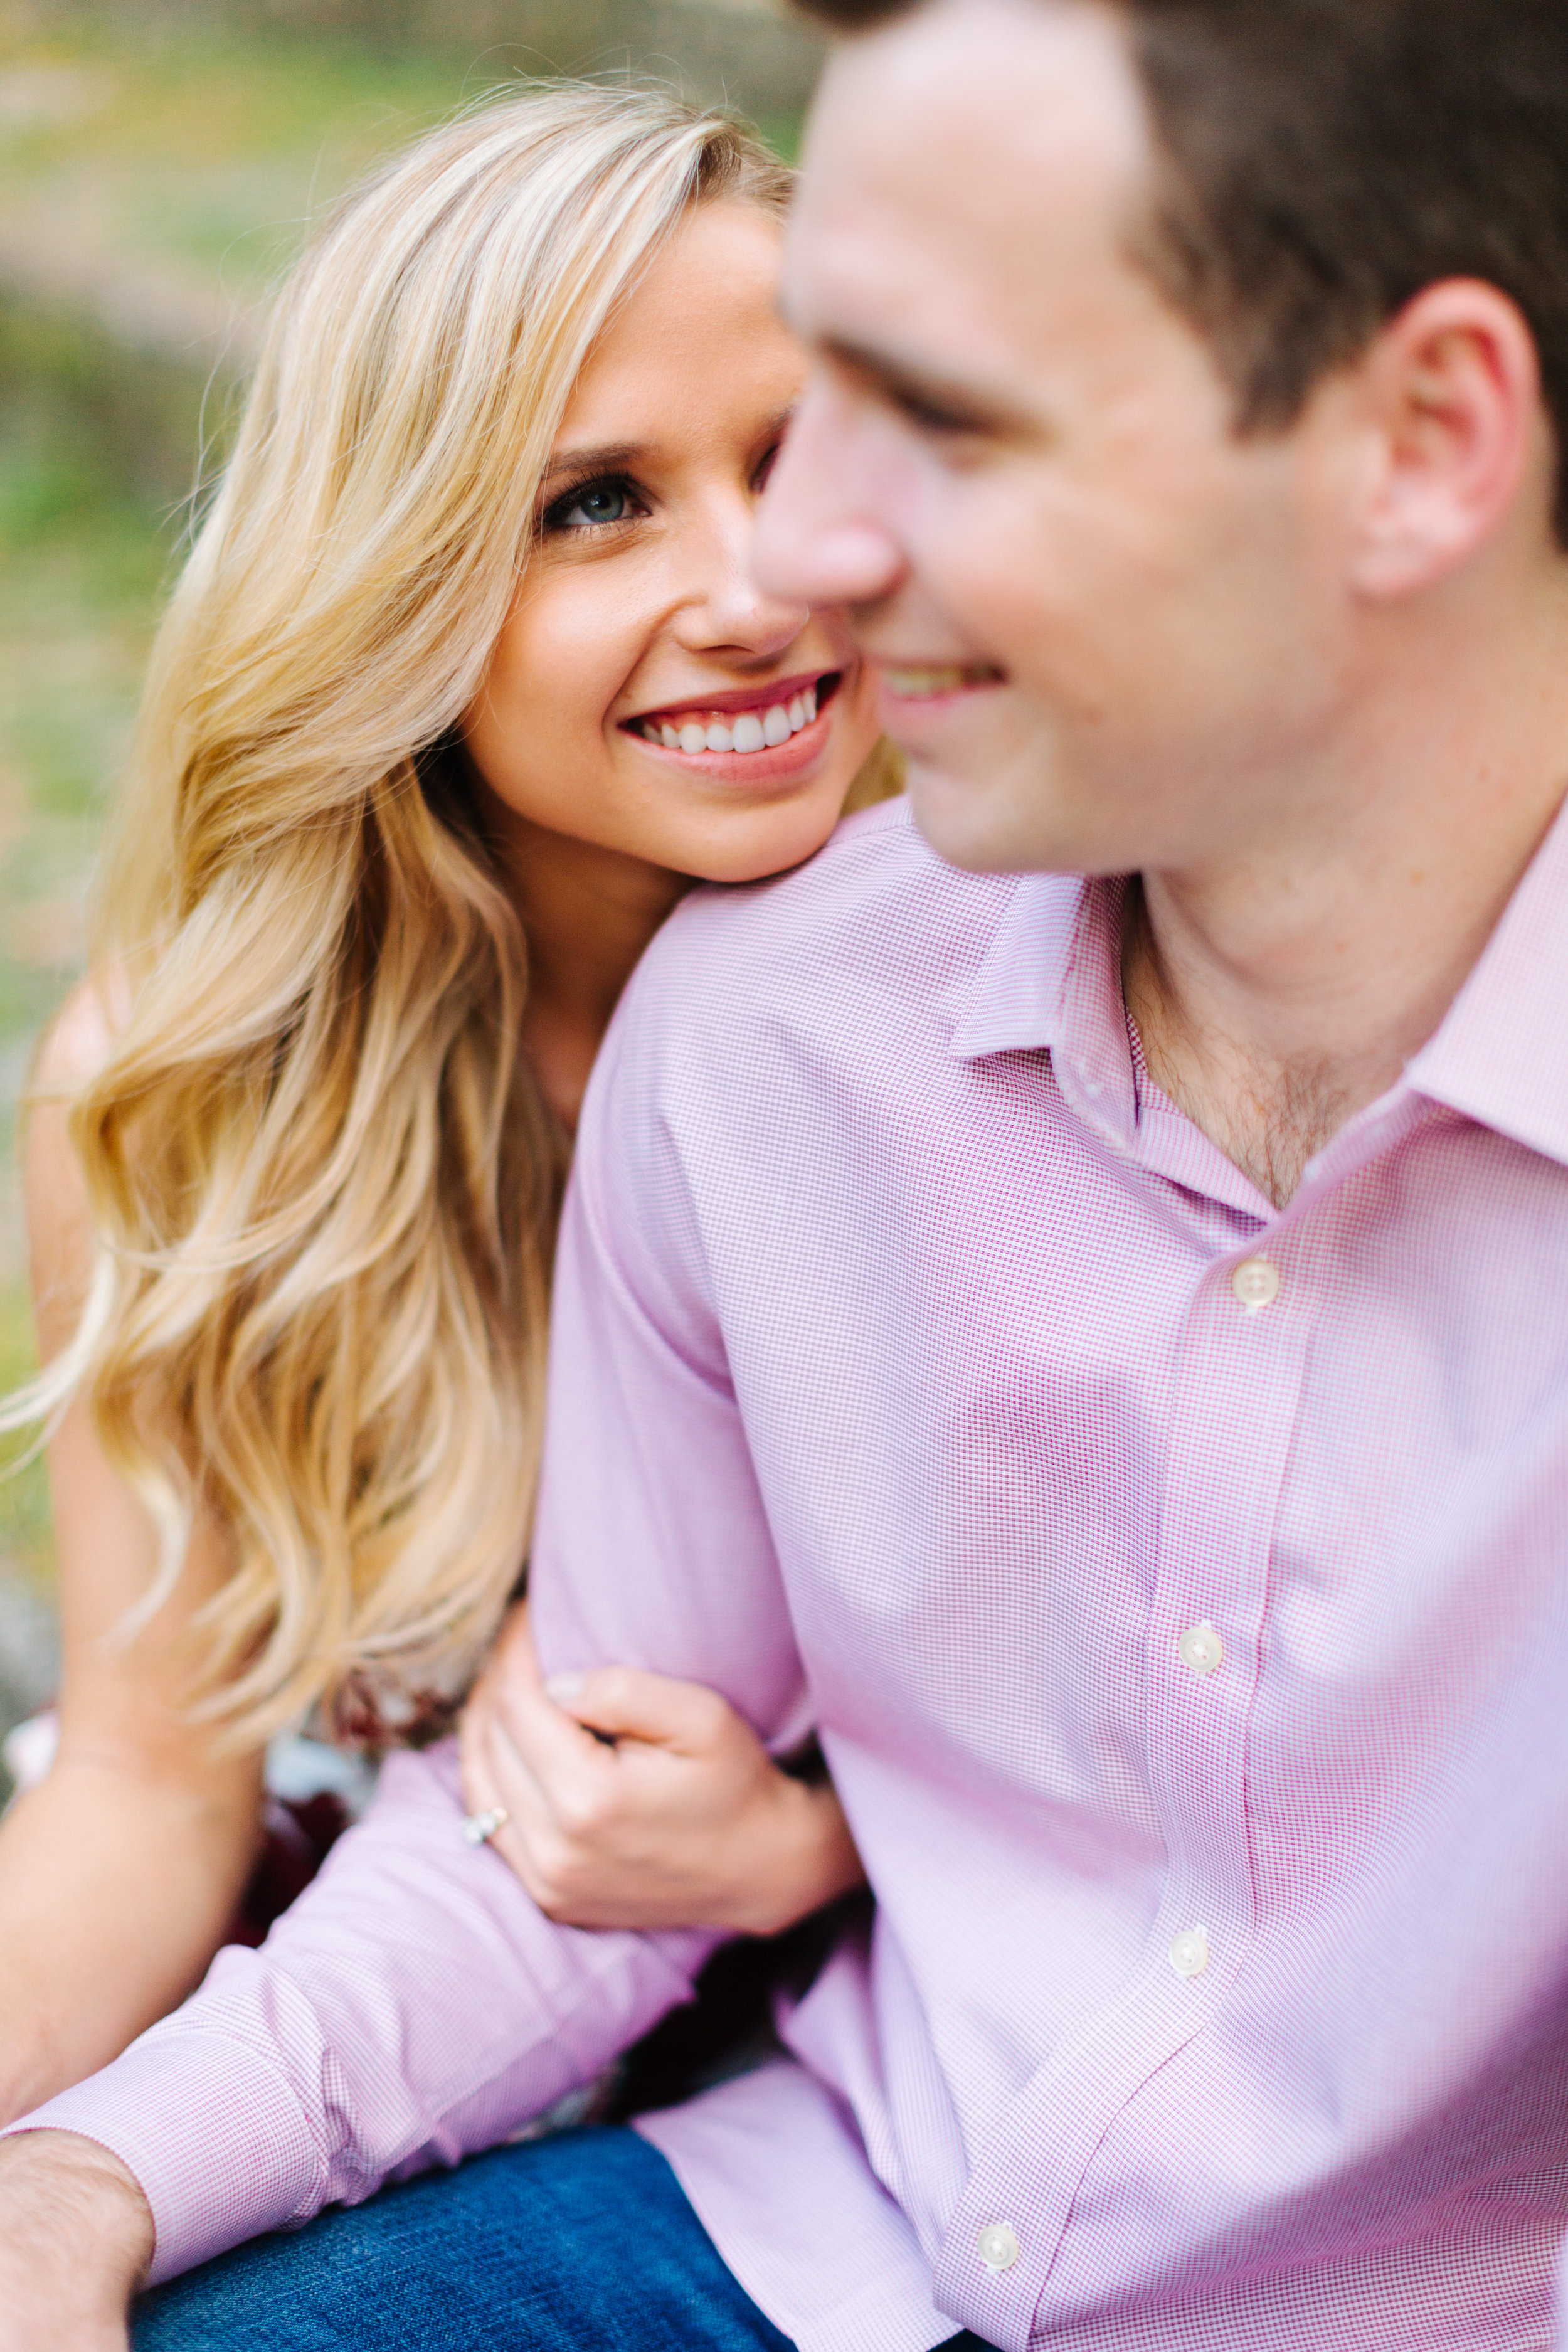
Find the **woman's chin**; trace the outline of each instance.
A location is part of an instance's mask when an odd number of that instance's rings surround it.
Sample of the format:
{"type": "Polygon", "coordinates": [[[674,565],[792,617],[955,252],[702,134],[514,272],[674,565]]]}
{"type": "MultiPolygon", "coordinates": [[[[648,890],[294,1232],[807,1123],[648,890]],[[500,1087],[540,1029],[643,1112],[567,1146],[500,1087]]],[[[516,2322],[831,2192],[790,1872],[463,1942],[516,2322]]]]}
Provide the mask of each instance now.
{"type": "Polygon", "coordinates": [[[819,782],[809,791],[765,808],[723,813],[694,836],[679,869],[704,882],[733,886],[760,881],[804,864],[826,844],[838,822],[850,779],[829,793],[819,782]]]}

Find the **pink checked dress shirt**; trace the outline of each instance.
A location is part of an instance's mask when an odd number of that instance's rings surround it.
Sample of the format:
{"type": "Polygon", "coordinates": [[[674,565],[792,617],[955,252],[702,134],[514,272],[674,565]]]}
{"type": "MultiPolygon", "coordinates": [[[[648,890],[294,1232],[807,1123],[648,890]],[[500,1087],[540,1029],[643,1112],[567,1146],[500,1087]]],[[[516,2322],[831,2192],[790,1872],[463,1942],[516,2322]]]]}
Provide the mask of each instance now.
{"type": "MultiPolygon", "coordinates": [[[[812,866],[766,887],[693,897],[658,938],[619,1013],[592,1087],[560,1257],[546,1478],[534,1556],[538,1634],[552,1669],[626,1659],[718,1685],[779,1746],[816,1725],[879,1900],[874,1932],[841,1949],[784,2026],[790,2056],[645,2122],[741,2283],[805,2352],[924,2352],[964,2326],[1009,2352],[1515,2352],[1550,2341],[1554,2264],[1568,2207],[1568,821],[1550,835],[1459,1002],[1396,1087],[1336,1137],[1280,1213],[1148,1081],[1122,1009],[1115,885],[963,876],[939,862],[896,804],[851,822],[812,866]]],[[[709,1939],[563,1931],[543,1922],[497,1855],[464,1845],[450,1752],[396,1761],[377,1805],[260,1953],[225,1953],[200,1994],[100,2075],[34,2115],[118,2149],[145,2184],[158,2223],[158,2274],[513,2132],[679,1998],[709,1939]]]]}

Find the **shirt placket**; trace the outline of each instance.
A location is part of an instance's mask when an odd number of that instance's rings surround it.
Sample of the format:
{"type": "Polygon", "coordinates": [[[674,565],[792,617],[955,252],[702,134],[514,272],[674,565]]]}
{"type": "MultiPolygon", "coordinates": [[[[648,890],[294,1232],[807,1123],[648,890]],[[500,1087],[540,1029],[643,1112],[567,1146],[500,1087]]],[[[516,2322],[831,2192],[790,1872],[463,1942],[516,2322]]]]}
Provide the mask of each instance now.
{"type": "Polygon", "coordinates": [[[1168,1853],[1163,1897],[1137,1971],[1028,2082],[974,2148],[972,2175],[945,2235],[935,2277],[938,2306],[1006,2352],[1022,2352],[1048,2313],[1050,2278],[1075,2203],[1111,2122],[1157,2071],[1202,2030],[1246,1960],[1256,1929],[1246,1790],[1248,1725],[1261,1654],[1274,1530],[1299,1409],[1313,1311],[1300,1229],[1280,1220],[1249,1246],[1210,1265],[1189,1304],[1174,1381],[1143,1689],[1147,1770],[1168,1853]]]}

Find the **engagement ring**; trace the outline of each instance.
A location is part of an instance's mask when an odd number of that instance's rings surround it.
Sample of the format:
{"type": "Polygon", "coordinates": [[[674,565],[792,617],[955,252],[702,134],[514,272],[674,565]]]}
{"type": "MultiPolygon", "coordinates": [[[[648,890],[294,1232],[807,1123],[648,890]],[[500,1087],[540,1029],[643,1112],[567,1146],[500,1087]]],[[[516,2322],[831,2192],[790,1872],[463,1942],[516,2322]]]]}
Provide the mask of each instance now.
{"type": "Polygon", "coordinates": [[[461,1834],[466,1842],[476,1846],[488,1842],[506,1824],[510,1817],[505,1809],[499,1807],[479,1811],[466,1817],[461,1824],[461,1834]]]}

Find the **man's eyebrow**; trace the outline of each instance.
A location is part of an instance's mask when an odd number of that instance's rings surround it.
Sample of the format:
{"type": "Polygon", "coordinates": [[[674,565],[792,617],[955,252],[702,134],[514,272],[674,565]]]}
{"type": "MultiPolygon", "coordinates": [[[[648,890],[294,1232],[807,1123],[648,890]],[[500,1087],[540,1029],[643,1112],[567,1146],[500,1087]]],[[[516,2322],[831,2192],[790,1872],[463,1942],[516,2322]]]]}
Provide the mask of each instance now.
{"type": "Polygon", "coordinates": [[[833,363],[881,393],[900,407],[946,430],[1014,434],[1038,432],[1038,421],[1000,395],[940,373],[914,361],[836,336],[819,338],[817,347],[833,363]]]}

